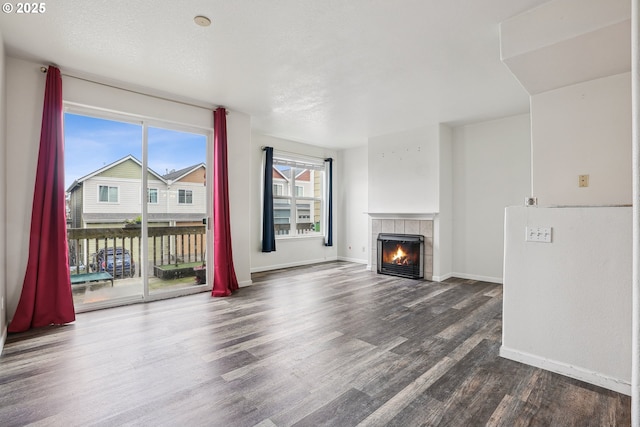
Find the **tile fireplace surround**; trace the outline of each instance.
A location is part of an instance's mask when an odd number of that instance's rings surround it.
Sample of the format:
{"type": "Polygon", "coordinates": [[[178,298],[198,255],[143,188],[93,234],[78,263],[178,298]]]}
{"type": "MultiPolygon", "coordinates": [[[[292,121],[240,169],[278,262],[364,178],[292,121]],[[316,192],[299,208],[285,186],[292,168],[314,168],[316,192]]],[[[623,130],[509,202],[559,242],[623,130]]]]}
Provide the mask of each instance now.
{"type": "Polygon", "coordinates": [[[371,222],[372,229],[370,243],[370,259],[371,271],[377,271],[377,239],[379,233],[414,234],[424,236],[424,258],[423,262],[424,268],[424,280],[432,280],[433,272],[433,219],[382,219],[372,217],[371,222]]]}

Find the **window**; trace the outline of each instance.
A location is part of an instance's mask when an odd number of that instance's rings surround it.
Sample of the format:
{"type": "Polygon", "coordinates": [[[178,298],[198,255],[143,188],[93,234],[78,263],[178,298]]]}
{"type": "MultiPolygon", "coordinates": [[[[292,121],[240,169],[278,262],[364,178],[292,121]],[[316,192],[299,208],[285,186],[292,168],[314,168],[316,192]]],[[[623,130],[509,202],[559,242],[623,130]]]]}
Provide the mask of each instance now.
{"type": "Polygon", "coordinates": [[[178,191],[178,203],[181,204],[192,204],[193,202],[193,197],[192,190],[188,190],[180,189],[178,191]]]}
{"type": "Polygon", "coordinates": [[[148,192],[147,202],[151,204],[157,204],[158,202],[158,189],[156,188],[150,188],[149,187],[148,192]]]}
{"type": "Polygon", "coordinates": [[[275,151],[273,161],[273,199],[275,232],[276,236],[285,237],[308,235],[318,235],[321,231],[321,221],[324,204],[323,197],[324,163],[322,159],[298,159],[281,156],[275,151]]]}
{"type": "Polygon", "coordinates": [[[118,203],[118,187],[112,187],[108,186],[100,185],[98,190],[99,196],[99,202],[108,203],[118,203]]]}

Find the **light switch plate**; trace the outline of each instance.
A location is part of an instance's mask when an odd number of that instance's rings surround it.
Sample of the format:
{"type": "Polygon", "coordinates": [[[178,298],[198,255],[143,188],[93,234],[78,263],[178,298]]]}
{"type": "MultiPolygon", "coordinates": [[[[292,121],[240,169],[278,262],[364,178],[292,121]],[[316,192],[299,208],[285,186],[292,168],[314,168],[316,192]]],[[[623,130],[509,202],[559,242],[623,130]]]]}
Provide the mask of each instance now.
{"type": "Polygon", "coordinates": [[[525,240],[529,242],[533,242],[552,243],[552,227],[546,227],[526,226],[526,233],[525,240]]]}

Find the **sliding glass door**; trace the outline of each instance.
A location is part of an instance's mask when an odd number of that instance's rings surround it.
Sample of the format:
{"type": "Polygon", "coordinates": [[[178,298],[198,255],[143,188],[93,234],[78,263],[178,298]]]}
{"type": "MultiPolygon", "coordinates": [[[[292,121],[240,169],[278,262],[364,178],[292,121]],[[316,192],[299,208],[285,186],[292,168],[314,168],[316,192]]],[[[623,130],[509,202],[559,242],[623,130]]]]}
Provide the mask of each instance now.
{"type": "Polygon", "coordinates": [[[77,311],[206,290],[207,227],[202,221],[210,215],[210,198],[206,190],[206,174],[210,135],[205,131],[179,128],[118,115],[99,117],[88,112],[71,110],[65,114],[65,184],[67,191],[67,220],[72,290],[77,311]]]}

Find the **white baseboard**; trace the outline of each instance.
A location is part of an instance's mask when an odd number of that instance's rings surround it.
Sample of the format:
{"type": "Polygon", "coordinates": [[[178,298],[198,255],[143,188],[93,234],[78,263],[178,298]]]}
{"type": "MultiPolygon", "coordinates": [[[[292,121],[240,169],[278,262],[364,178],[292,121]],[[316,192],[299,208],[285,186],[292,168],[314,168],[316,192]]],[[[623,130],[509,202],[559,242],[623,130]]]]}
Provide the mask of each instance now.
{"type": "Polygon", "coordinates": [[[6,326],[3,328],[2,335],[0,338],[0,355],[1,357],[4,347],[7,337],[7,333],[8,327],[6,326]]]}
{"type": "Polygon", "coordinates": [[[527,364],[536,367],[563,375],[598,386],[627,395],[631,396],[631,383],[620,379],[610,377],[603,374],[549,359],[501,346],[500,351],[500,356],[504,358],[527,364]]]}
{"type": "Polygon", "coordinates": [[[441,282],[449,278],[454,277],[452,274],[449,273],[441,276],[437,276],[433,275],[431,281],[440,282],[441,282]]]}
{"type": "Polygon", "coordinates": [[[336,257],[329,257],[327,258],[303,261],[288,263],[271,265],[269,266],[255,267],[250,269],[251,273],[254,273],[275,270],[286,268],[301,266],[309,265],[327,262],[333,261],[337,261],[339,259],[336,257]]]}
{"type": "Polygon", "coordinates": [[[367,264],[368,262],[367,260],[359,259],[355,258],[345,257],[338,256],[338,261],[342,261],[355,263],[362,264],[367,264]]]}
{"type": "Polygon", "coordinates": [[[247,287],[252,285],[252,280],[245,280],[247,281],[242,281],[238,283],[239,288],[247,287]]]}
{"type": "Polygon", "coordinates": [[[503,284],[503,277],[497,277],[485,276],[470,274],[454,272],[451,276],[452,277],[460,278],[464,279],[475,280],[494,283],[503,284]]]}

